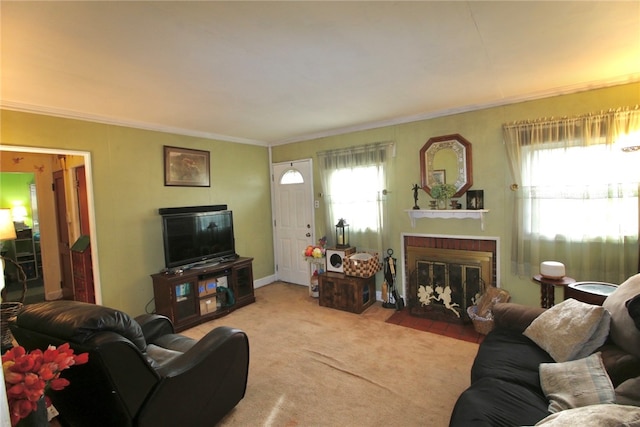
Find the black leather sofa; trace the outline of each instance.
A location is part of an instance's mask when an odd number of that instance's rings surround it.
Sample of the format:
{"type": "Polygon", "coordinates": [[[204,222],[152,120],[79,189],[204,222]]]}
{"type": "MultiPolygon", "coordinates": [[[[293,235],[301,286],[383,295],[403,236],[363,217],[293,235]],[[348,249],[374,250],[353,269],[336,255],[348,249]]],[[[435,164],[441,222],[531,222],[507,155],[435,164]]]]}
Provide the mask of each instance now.
{"type": "Polygon", "coordinates": [[[27,306],[9,325],[17,342],[28,350],[69,342],[76,353],[89,352],[89,363],[64,370],[62,376],[71,382],[65,389],[50,394],[53,404],[59,412],[64,426],[213,426],[235,407],[245,395],[248,375],[249,347],[247,335],[240,330],[227,327],[217,327],[198,341],[175,333],[169,318],[157,315],[143,315],[133,319],[123,312],[102,306],[72,301],[51,301],[27,306]]]}
{"type": "MultiPolygon", "coordinates": [[[[543,392],[540,381],[539,367],[541,363],[555,363],[553,358],[523,333],[535,318],[545,311],[541,308],[529,307],[513,303],[498,303],[493,308],[495,327],[485,338],[481,344],[471,369],[471,386],[461,394],[456,403],[450,419],[450,427],[491,426],[533,426],[551,414],[548,410],[550,401],[543,392]]],[[[639,406],[637,384],[640,379],[640,359],[619,347],[609,338],[605,344],[599,348],[605,368],[613,386],[617,387],[626,381],[625,386],[634,380],[632,402],[625,398],[624,404],[639,406]]],[[[635,281],[640,280],[639,274],[635,281]]]]}

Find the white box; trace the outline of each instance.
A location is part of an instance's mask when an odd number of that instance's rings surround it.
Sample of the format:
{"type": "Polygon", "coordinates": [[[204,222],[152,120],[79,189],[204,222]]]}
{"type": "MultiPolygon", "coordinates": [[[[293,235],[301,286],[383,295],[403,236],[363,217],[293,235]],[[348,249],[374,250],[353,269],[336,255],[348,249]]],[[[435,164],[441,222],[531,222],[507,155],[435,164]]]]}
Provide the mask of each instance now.
{"type": "Polygon", "coordinates": [[[327,271],[332,272],[344,273],[344,264],[346,256],[355,253],[356,249],[355,247],[348,247],[346,248],[332,248],[326,250],[327,271]]]}

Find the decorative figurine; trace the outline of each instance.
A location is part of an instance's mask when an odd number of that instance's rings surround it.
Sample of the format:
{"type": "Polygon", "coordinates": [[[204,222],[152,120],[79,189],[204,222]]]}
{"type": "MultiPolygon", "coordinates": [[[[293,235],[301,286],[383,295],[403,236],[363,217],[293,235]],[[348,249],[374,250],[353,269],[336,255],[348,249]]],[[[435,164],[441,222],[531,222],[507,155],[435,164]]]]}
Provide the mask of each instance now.
{"type": "Polygon", "coordinates": [[[414,184],[414,186],[412,188],[413,192],[414,204],[413,209],[415,210],[419,210],[420,208],[417,203],[418,199],[418,190],[421,188],[417,185],[419,184],[414,184]]]}

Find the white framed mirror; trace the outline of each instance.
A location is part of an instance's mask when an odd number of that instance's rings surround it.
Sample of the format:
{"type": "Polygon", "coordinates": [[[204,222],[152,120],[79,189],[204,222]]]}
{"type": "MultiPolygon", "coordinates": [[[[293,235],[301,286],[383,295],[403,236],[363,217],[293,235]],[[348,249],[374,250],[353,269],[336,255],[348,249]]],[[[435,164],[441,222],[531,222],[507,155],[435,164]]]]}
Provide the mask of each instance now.
{"type": "Polygon", "coordinates": [[[458,134],[431,137],[420,150],[420,165],[422,189],[430,195],[432,186],[439,184],[452,184],[457,189],[453,197],[460,197],[473,185],[472,170],[472,154],[471,143],[458,134]]]}

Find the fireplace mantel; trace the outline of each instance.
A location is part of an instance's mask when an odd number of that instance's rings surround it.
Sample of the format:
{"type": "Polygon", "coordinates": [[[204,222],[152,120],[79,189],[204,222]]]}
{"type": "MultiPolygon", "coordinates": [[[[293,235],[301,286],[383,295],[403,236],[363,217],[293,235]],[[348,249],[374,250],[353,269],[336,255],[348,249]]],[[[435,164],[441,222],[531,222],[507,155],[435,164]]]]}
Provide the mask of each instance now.
{"type": "Polygon", "coordinates": [[[404,211],[408,213],[410,219],[412,228],[415,228],[415,221],[419,218],[432,218],[455,219],[463,219],[468,218],[475,219],[479,219],[481,223],[481,230],[484,231],[484,214],[489,212],[489,210],[446,210],[428,210],[410,209],[404,211]]]}

